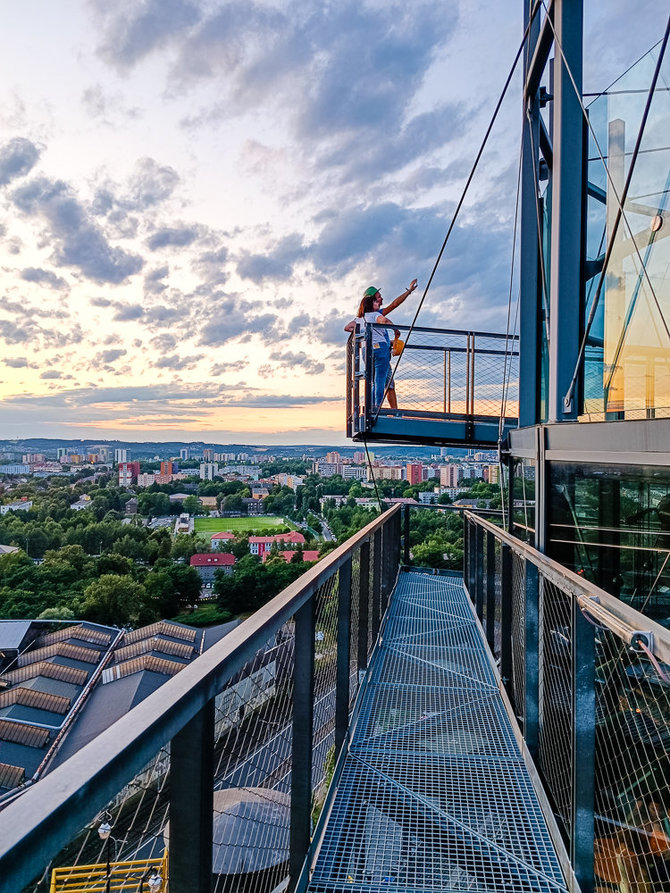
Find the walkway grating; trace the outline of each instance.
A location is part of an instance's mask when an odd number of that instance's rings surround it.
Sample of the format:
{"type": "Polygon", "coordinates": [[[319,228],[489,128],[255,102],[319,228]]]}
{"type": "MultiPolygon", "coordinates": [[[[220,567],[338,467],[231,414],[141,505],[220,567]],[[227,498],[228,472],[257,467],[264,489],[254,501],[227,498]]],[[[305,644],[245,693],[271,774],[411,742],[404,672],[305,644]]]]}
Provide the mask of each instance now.
{"type": "Polygon", "coordinates": [[[522,758],[490,664],[482,634],[460,579],[409,572],[401,574],[391,599],[381,643],[374,653],[367,681],[354,721],[352,738],[308,887],[310,893],[446,891],[472,891],[478,893],[568,890],[526,766],[522,758]]]}

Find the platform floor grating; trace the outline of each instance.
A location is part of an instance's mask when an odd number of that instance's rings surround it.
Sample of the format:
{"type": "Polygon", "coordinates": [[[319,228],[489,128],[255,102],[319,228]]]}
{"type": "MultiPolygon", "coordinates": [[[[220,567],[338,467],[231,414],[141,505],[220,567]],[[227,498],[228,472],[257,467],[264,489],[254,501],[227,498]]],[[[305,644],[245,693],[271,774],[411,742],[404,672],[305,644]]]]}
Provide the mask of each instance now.
{"type": "Polygon", "coordinates": [[[567,890],[554,847],[496,683],[482,635],[460,579],[412,572],[402,573],[389,605],[381,643],[373,655],[368,678],[354,721],[352,738],[308,887],[310,893],[369,891],[392,893],[420,891],[472,891],[478,893],[567,890]]]}

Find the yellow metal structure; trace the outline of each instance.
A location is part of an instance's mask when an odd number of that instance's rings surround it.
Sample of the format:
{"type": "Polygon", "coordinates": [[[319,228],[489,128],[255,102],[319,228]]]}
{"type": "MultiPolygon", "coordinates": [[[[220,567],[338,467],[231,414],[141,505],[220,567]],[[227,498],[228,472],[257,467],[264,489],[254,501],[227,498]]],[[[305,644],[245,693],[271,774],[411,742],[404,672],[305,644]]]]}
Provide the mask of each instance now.
{"type": "Polygon", "coordinates": [[[51,877],[50,893],[115,893],[130,891],[137,893],[147,893],[152,890],[156,893],[168,893],[168,853],[166,849],[161,859],[152,859],[110,862],[108,876],[106,863],[60,867],[53,869],[51,877]],[[160,887],[150,887],[147,882],[152,873],[160,875],[162,882],[160,887]]]}

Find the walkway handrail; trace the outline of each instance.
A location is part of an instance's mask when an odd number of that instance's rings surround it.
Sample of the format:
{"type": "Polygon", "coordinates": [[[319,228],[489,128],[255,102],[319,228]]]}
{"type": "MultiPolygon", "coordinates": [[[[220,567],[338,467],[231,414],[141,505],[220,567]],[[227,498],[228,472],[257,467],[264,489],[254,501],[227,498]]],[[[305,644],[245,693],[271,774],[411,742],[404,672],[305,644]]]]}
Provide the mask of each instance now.
{"type": "Polygon", "coordinates": [[[567,568],[501,528],[466,509],[463,514],[466,521],[476,522],[485,531],[492,534],[502,543],[510,547],[512,552],[529,561],[541,571],[544,577],[575,597],[582,610],[601,622],[630,645],[642,631],[650,632],[651,652],[664,663],[670,664],[670,631],[652,619],[644,615],[582,576],[567,568]]]}
{"type": "Polygon", "coordinates": [[[657,834],[670,847],[665,828],[670,804],[670,631],[617,598],[493,524],[465,512],[464,579],[493,655],[500,661],[500,671],[529,752],[538,768],[547,794],[570,851],[576,878],[582,890],[589,891],[615,878],[613,853],[640,889],[664,870],[654,846],[657,834]]]}
{"type": "MultiPolygon", "coordinates": [[[[19,891],[146,765],[161,748],[193,724],[221,690],[291,618],[295,618],[325,582],[332,580],[337,572],[350,568],[353,554],[372,543],[375,549],[373,597],[378,599],[381,606],[391,587],[391,562],[398,564],[400,533],[399,506],[395,506],[377,518],[309,570],[269,602],[101,734],[0,812],[0,891],[19,891]]],[[[180,854],[171,854],[171,873],[180,854]]],[[[373,608],[373,641],[376,636],[373,608]]],[[[195,882],[192,891],[200,889],[195,882]]]]}

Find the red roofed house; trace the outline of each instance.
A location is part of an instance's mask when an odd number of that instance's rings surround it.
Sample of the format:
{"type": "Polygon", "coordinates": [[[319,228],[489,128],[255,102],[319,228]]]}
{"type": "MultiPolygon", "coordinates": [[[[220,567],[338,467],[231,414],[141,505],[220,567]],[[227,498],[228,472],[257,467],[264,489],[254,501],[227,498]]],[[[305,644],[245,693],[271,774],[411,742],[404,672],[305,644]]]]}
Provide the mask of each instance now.
{"type": "Polygon", "coordinates": [[[298,545],[304,545],[306,541],[304,535],[296,531],[291,531],[288,533],[279,534],[268,536],[253,536],[249,537],[249,545],[250,553],[263,558],[264,554],[270,551],[273,545],[277,544],[279,550],[289,548],[297,549],[298,545]]]}
{"type": "Polygon", "coordinates": [[[211,585],[214,579],[214,574],[217,569],[223,569],[224,573],[228,574],[232,574],[235,561],[235,556],[229,553],[197,553],[192,556],[190,560],[190,565],[198,570],[202,581],[203,585],[211,585]]]}
{"type": "MultiPolygon", "coordinates": [[[[311,562],[319,560],[319,554],[318,550],[305,550],[303,553],[303,561],[307,562],[311,562]]],[[[295,550],[283,550],[278,552],[278,556],[283,558],[288,564],[295,554],[295,550]]],[[[264,552],[262,560],[265,563],[271,556],[269,551],[265,553],[264,552]]]]}
{"type": "Polygon", "coordinates": [[[235,534],[229,531],[222,532],[218,532],[211,535],[211,548],[214,550],[219,550],[225,547],[226,542],[235,539],[235,534]]]}

